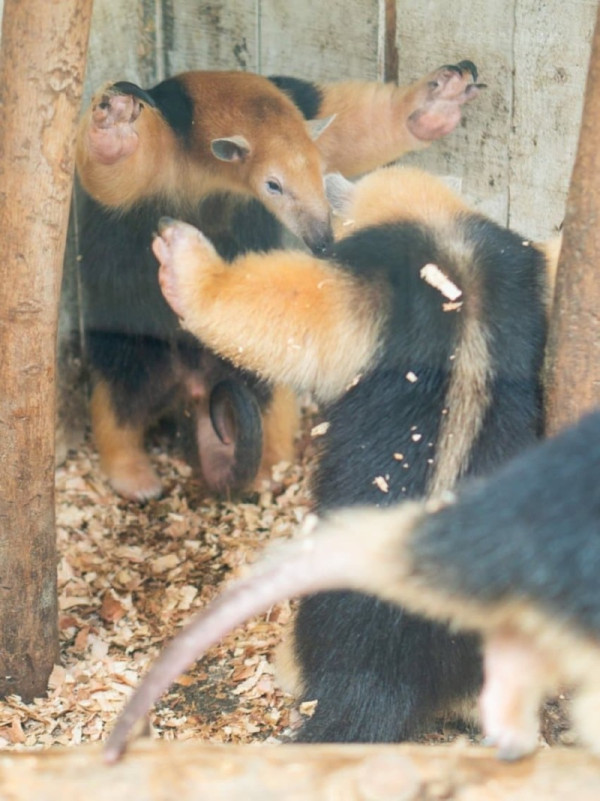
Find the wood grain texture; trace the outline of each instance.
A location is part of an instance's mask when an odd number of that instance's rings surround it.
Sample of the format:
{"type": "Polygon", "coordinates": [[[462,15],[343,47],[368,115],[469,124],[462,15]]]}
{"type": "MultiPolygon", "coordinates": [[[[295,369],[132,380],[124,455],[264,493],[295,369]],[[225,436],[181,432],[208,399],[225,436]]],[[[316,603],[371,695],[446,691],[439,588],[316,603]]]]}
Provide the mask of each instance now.
{"type": "Polygon", "coordinates": [[[265,74],[281,73],[293,75],[320,82],[352,79],[377,80],[377,57],[379,8],[377,0],[362,0],[348,3],[344,0],[330,0],[325,4],[320,0],[305,0],[301,3],[291,3],[286,0],[261,0],[259,9],[260,19],[260,57],[259,70],[265,74]]]}
{"type": "Polygon", "coordinates": [[[448,137],[439,141],[426,151],[407,157],[409,161],[439,174],[457,177],[469,201],[502,225],[508,220],[509,137],[512,102],[512,84],[513,52],[512,48],[513,18],[512,5],[508,3],[487,4],[477,13],[470,3],[439,4],[430,0],[401,0],[398,5],[398,43],[400,76],[402,81],[416,77],[426,61],[426,71],[440,65],[470,59],[478,66],[479,80],[487,84],[487,89],[465,110],[462,125],[448,137]]]}
{"type": "Polygon", "coordinates": [[[479,6],[462,2],[451,4],[398,0],[398,42],[401,79],[427,60],[430,66],[469,57],[479,68],[481,79],[488,87],[465,114],[462,127],[427,151],[408,158],[412,162],[438,173],[462,179],[462,190],[475,205],[503,225],[510,225],[531,239],[549,238],[563,218],[567,190],[576,148],[588,55],[596,3],[584,1],[568,4],[539,1],[483,4],[479,6]]]}
{"type": "Polygon", "coordinates": [[[152,39],[145,36],[142,27],[142,7],[138,0],[121,0],[117,3],[112,0],[94,0],[84,92],[84,104],[88,102],[92,95],[102,83],[109,81],[128,80],[143,85],[147,85],[143,67],[148,58],[154,58],[156,53],[148,54],[148,49],[152,50],[152,39]]]}
{"type": "Polygon", "coordinates": [[[548,3],[541,0],[521,0],[514,6],[514,66],[512,116],[508,142],[509,163],[508,184],[509,195],[508,224],[532,238],[545,239],[555,234],[563,219],[571,169],[574,161],[597,3],[586,0],[572,4],[548,3]]]}
{"type": "Polygon", "coordinates": [[[43,693],[58,652],[55,532],[54,527],[54,458],[56,345],[58,322],[58,305],[73,172],[75,126],[79,108],[91,12],[91,0],[61,2],[5,0],[0,57],[0,107],[3,123],[0,129],[0,225],[3,232],[3,257],[0,263],[0,379],[2,387],[0,409],[0,694],[17,693],[26,698],[43,693]]]}
{"type": "Polygon", "coordinates": [[[600,272],[598,268],[598,255],[600,251],[600,139],[597,121],[600,117],[600,17],[599,13],[589,67],[581,130],[566,211],[563,245],[557,273],[555,300],[548,345],[547,398],[547,431],[553,433],[574,422],[584,413],[600,405],[600,272]]]}
{"type": "Polygon", "coordinates": [[[259,72],[259,31],[258,4],[256,0],[218,0],[208,3],[189,2],[189,0],[168,0],[164,5],[163,17],[164,25],[165,68],[167,75],[193,69],[228,69],[259,72]]]}
{"type": "Polygon", "coordinates": [[[98,746],[86,746],[26,754],[5,754],[0,763],[0,795],[13,801],[106,801],[156,801],[164,799],[226,801],[309,801],[419,801],[441,799],[456,801],[557,801],[570,797],[579,801],[596,801],[600,794],[600,763],[581,751],[552,749],[517,763],[499,763],[491,751],[462,745],[442,746],[381,746],[359,745],[303,746],[211,746],[196,742],[174,742],[138,741],[130,748],[123,761],[111,767],[103,764],[98,746]]]}

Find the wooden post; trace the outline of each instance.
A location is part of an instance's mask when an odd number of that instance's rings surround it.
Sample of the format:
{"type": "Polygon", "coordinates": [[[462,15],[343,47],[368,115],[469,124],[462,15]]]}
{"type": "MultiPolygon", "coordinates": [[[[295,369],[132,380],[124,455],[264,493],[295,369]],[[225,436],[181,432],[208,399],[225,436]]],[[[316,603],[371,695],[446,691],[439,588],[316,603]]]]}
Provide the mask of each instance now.
{"type": "Polygon", "coordinates": [[[328,745],[208,745],[197,741],[175,742],[138,741],[132,745],[121,762],[111,766],[104,764],[97,744],[24,753],[4,752],[0,764],[0,797],[12,801],[78,801],[84,797],[87,801],[159,801],[164,799],[226,801],[330,801],[337,798],[346,801],[509,801],[596,801],[600,796],[600,763],[592,755],[575,749],[549,748],[517,763],[498,762],[493,750],[459,744],[449,746],[332,744],[328,745]]]}
{"type": "Polygon", "coordinates": [[[58,305],[74,163],[74,135],[79,111],[92,6],[92,0],[4,0],[0,57],[0,225],[2,240],[0,272],[0,694],[17,693],[27,700],[46,691],[47,679],[58,654],[54,488],[55,376],[58,305]]]}
{"type": "Polygon", "coordinates": [[[573,171],[565,216],[563,245],[558,267],[554,305],[550,328],[547,359],[546,429],[551,434],[576,421],[585,412],[600,405],[600,125],[600,6],[599,8],[590,61],[578,148],[573,171]]]}

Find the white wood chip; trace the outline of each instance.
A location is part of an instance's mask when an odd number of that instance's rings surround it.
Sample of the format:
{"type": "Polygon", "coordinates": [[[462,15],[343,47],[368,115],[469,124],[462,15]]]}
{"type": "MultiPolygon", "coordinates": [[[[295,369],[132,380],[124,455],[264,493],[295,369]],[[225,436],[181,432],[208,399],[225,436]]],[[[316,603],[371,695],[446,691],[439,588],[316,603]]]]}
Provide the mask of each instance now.
{"type": "Polygon", "coordinates": [[[323,422],[311,428],[310,435],[313,438],[322,436],[326,434],[330,426],[330,422],[323,422]]]}
{"type": "Polygon", "coordinates": [[[372,483],[381,491],[385,493],[389,492],[389,486],[388,482],[384,476],[378,476],[374,478],[372,483]]]}
{"type": "Polygon", "coordinates": [[[461,301],[457,301],[455,302],[448,302],[442,304],[442,310],[445,312],[458,311],[462,308],[463,302],[461,301]]]}
{"type": "Polygon", "coordinates": [[[461,297],[462,292],[443,272],[437,265],[430,263],[424,266],[420,271],[420,275],[426,283],[437,289],[445,297],[452,302],[457,300],[461,297]]]}

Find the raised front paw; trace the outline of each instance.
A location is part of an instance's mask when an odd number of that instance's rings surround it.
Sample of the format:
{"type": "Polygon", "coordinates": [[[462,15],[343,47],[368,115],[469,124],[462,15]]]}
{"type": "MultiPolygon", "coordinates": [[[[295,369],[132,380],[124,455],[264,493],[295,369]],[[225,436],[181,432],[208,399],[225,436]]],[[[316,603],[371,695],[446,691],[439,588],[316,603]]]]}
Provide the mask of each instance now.
{"type": "Polygon", "coordinates": [[[412,134],[420,140],[429,141],[443,137],[452,131],[459,123],[461,116],[461,106],[474,99],[485,84],[477,83],[477,68],[471,61],[465,60],[455,65],[445,65],[426,77],[415,95],[415,109],[408,118],[407,125],[412,134]]]}
{"type": "Polygon", "coordinates": [[[92,102],[92,108],[89,127],[87,134],[87,143],[90,156],[100,163],[109,165],[129,156],[137,149],[139,137],[134,125],[142,110],[143,104],[140,99],[132,94],[124,94],[113,86],[99,93],[92,102]]]}
{"type": "Polygon", "coordinates": [[[194,294],[195,279],[200,278],[204,267],[218,259],[218,255],[209,240],[197,229],[189,224],[166,217],[159,219],[158,232],[152,243],[153,251],[160,264],[158,279],[163,295],[175,313],[184,320],[186,313],[194,302],[194,294]]]}

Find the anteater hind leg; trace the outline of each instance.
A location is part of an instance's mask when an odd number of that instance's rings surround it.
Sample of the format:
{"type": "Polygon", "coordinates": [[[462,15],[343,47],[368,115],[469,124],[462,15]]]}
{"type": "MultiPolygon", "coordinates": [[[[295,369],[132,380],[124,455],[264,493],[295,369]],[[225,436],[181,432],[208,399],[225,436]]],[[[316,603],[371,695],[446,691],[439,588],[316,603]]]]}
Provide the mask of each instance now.
{"type": "Polygon", "coordinates": [[[127,499],[142,502],[158,496],[162,493],[162,486],[159,478],[152,466],[144,447],[145,424],[123,424],[118,421],[106,382],[99,380],[94,389],[91,401],[91,415],[93,436],[99,452],[101,468],[117,493],[127,499]]]}
{"type": "Polygon", "coordinates": [[[319,594],[303,599],[295,622],[292,649],[288,645],[282,653],[289,658],[283,675],[301,687],[303,701],[319,700],[314,714],[302,727],[297,738],[300,742],[390,742],[411,739],[424,731],[443,710],[456,706],[458,699],[472,696],[480,686],[481,673],[477,638],[455,634],[444,626],[410,615],[398,606],[356,593],[337,592],[319,594]],[[290,661],[289,656],[296,658],[297,666],[290,661]]]}
{"type": "Polygon", "coordinates": [[[259,485],[262,480],[271,478],[272,467],[280,462],[292,462],[295,457],[294,441],[299,427],[299,414],[297,397],[289,388],[282,385],[274,386],[272,400],[263,417],[263,454],[256,483],[259,485]]]}
{"type": "Polygon", "coordinates": [[[511,631],[503,631],[490,636],[486,641],[484,649],[484,663],[485,681],[480,700],[480,709],[484,734],[488,744],[497,746],[499,758],[509,760],[517,759],[534,751],[538,744],[540,706],[545,696],[555,685],[557,679],[552,659],[545,653],[537,648],[530,638],[511,631]]]}

